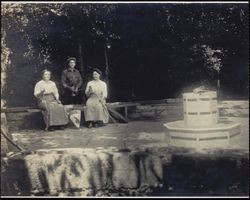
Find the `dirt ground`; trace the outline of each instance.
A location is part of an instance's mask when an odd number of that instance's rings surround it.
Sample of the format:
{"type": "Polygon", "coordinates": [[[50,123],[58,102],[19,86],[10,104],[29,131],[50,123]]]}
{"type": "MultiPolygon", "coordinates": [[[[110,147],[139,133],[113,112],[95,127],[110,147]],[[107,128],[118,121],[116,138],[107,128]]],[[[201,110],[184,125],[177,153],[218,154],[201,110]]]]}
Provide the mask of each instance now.
{"type": "MultiPolygon", "coordinates": [[[[147,121],[132,121],[127,124],[119,123],[113,124],[109,124],[105,127],[89,129],[85,127],[81,127],[77,129],[71,126],[63,130],[57,130],[52,132],[48,132],[36,130],[21,130],[16,132],[12,132],[12,136],[15,142],[26,150],[29,151],[34,151],[40,149],[67,148],[94,148],[101,147],[105,148],[109,147],[126,148],[136,148],[165,147],[169,147],[168,134],[167,130],[163,124],[167,122],[161,120],[147,121]]],[[[249,149],[249,119],[247,118],[228,117],[228,119],[241,123],[242,132],[240,142],[240,143],[231,148],[244,149],[249,149]]]]}

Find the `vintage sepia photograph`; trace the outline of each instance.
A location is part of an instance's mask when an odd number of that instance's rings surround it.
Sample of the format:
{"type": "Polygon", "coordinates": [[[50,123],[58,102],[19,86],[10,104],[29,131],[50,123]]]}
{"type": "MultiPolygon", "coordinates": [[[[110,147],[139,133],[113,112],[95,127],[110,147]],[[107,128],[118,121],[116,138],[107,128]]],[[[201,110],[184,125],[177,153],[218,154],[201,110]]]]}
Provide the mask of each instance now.
{"type": "Polygon", "coordinates": [[[226,1],[213,2],[205,1],[162,1],[158,2],[120,1],[74,1],[46,1],[42,2],[2,1],[1,6],[1,197],[32,198],[43,197],[47,198],[76,197],[84,198],[93,197],[101,198],[142,197],[150,198],[159,197],[209,197],[218,198],[249,197],[249,3],[245,1],[232,2],[226,1]]]}

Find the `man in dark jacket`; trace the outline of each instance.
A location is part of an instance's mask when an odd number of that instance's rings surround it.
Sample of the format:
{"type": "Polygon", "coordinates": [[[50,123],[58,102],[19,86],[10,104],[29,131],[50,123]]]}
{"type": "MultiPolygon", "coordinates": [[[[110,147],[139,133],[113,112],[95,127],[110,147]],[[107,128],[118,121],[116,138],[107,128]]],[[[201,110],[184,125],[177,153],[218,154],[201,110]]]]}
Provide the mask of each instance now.
{"type": "Polygon", "coordinates": [[[82,96],[80,91],[80,87],[81,87],[83,82],[82,79],[80,72],[76,69],[75,70],[76,62],[76,58],[72,57],[71,57],[67,59],[68,64],[68,68],[63,71],[62,74],[61,79],[62,85],[64,89],[64,101],[63,103],[67,105],[70,104],[81,104],[82,102],[82,96]]]}

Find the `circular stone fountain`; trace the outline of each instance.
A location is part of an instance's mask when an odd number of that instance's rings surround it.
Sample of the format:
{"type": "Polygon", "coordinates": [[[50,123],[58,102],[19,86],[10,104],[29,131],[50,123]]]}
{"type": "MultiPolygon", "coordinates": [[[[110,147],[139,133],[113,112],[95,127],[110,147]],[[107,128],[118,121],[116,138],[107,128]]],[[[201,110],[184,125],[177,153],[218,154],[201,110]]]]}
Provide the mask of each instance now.
{"type": "Polygon", "coordinates": [[[213,91],[207,91],[200,93],[183,93],[183,106],[184,120],[171,122],[164,124],[164,126],[168,129],[170,145],[173,146],[195,148],[195,149],[210,148],[227,148],[232,146],[238,143],[241,132],[240,124],[232,121],[223,121],[219,119],[217,101],[217,93],[213,91]]]}

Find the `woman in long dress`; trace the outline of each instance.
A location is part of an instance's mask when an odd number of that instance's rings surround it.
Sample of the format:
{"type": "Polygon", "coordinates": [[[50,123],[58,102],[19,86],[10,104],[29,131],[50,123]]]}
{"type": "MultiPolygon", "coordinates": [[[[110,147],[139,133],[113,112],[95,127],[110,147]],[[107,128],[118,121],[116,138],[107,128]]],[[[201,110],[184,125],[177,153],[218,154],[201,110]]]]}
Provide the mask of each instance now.
{"type": "Polygon", "coordinates": [[[88,99],[86,103],[86,108],[84,113],[85,115],[85,120],[87,123],[88,128],[91,128],[92,126],[97,127],[102,126],[108,123],[109,118],[109,114],[106,106],[107,90],[107,86],[105,82],[99,79],[101,78],[102,72],[98,69],[95,68],[93,71],[93,80],[87,83],[85,93],[88,99]]]}
{"type": "Polygon", "coordinates": [[[42,112],[44,120],[46,126],[45,130],[47,131],[50,130],[54,130],[52,126],[61,126],[62,130],[63,129],[63,125],[65,125],[69,123],[68,115],[64,107],[59,99],[59,94],[55,82],[54,82],[50,80],[51,76],[51,72],[47,70],[43,70],[45,71],[42,71],[42,80],[36,83],[34,90],[34,95],[38,100],[38,105],[42,110],[42,112]]]}

